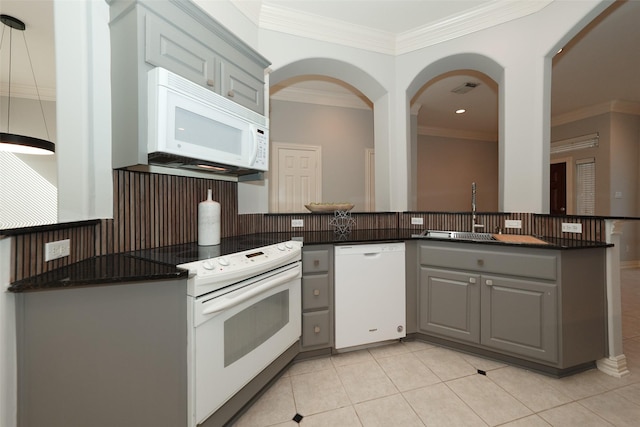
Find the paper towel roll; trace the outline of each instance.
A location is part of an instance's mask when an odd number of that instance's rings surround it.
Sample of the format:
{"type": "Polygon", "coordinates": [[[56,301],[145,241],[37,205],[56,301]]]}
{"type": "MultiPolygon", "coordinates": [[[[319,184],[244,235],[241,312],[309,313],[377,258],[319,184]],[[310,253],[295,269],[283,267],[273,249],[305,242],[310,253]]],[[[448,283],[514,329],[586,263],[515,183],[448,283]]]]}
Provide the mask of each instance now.
{"type": "Polygon", "coordinates": [[[220,242],[220,217],[221,211],[220,204],[212,200],[212,190],[208,189],[207,199],[199,203],[198,208],[198,245],[203,246],[218,245],[220,242]]]}

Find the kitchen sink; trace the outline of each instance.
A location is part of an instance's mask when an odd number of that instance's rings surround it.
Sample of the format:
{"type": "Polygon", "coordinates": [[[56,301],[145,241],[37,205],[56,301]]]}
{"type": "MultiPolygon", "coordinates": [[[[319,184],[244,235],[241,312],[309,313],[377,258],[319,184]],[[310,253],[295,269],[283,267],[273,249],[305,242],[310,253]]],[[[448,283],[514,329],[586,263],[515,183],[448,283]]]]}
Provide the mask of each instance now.
{"type": "Polygon", "coordinates": [[[418,237],[460,240],[483,241],[496,241],[495,237],[490,233],[472,232],[454,231],[430,230],[426,230],[418,235],[418,237]]]}

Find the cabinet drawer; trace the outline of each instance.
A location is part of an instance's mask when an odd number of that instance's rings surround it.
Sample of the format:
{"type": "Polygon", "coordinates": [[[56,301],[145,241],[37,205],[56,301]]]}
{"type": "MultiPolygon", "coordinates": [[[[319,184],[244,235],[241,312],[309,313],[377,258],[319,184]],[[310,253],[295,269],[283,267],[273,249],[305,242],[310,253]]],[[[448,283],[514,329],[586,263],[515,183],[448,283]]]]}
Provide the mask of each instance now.
{"type": "Polygon", "coordinates": [[[495,273],[515,276],[528,277],[550,280],[557,280],[557,255],[551,251],[548,255],[520,252],[511,252],[496,250],[488,250],[464,247],[466,245],[454,243],[450,246],[422,245],[420,249],[420,264],[430,266],[476,271],[483,273],[495,273]]]}
{"type": "Polygon", "coordinates": [[[330,321],[329,310],[321,311],[307,313],[303,313],[302,318],[302,346],[307,347],[323,345],[330,346],[330,321]]]}
{"type": "Polygon", "coordinates": [[[302,256],[302,261],[303,273],[326,272],[329,270],[329,262],[330,258],[328,249],[310,250],[304,249],[302,256]]]}
{"type": "Polygon", "coordinates": [[[194,82],[206,87],[214,85],[215,75],[215,63],[217,55],[197,40],[151,13],[148,13],[145,20],[146,32],[145,60],[150,64],[165,68],[194,82]]]}
{"type": "Polygon", "coordinates": [[[317,274],[319,275],[305,276],[302,279],[302,309],[306,310],[324,308],[328,308],[329,304],[329,286],[330,282],[328,274],[317,274]]]}

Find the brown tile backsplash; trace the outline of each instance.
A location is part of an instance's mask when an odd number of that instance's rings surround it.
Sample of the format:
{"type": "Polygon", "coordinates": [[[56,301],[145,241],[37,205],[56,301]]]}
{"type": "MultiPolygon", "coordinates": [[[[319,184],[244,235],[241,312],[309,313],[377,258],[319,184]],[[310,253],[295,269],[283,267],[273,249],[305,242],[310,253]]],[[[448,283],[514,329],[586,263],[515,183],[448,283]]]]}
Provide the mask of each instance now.
{"type": "MultiPolygon", "coordinates": [[[[52,270],[94,256],[197,241],[197,204],[206,198],[208,188],[212,189],[213,199],[221,203],[221,237],[265,232],[310,231],[331,230],[332,214],[254,214],[238,215],[238,185],[234,182],[146,173],[122,170],[113,170],[114,198],[114,217],[85,225],[78,225],[52,230],[37,230],[14,235],[13,240],[11,282],[52,270]],[[44,243],[66,239],[72,240],[70,257],[44,262],[44,243]],[[303,219],[304,227],[292,228],[291,219],[303,219]]],[[[484,225],[479,231],[495,233],[498,229],[507,234],[526,234],[582,240],[605,241],[604,220],[599,218],[577,217],[561,217],[524,213],[478,213],[476,223],[484,225]],[[562,233],[562,222],[581,222],[583,227],[583,233],[562,233]],[[522,229],[504,228],[504,220],[521,220],[522,229]]],[[[377,213],[350,213],[354,221],[353,230],[402,228],[420,231],[426,229],[469,231],[472,225],[472,213],[416,212],[381,212],[377,213]],[[412,225],[412,218],[423,218],[423,225],[412,225]]]]}

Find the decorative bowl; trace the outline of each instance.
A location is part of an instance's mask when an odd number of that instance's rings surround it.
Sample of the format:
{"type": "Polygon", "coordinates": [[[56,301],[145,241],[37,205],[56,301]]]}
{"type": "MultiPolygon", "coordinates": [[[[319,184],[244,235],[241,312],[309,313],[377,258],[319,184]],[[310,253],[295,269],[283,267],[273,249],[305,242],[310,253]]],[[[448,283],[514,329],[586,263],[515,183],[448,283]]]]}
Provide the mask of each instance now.
{"type": "Polygon", "coordinates": [[[311,203],[304,206],[311,212],[322,212],[343,211],[349,211],[355,206],[350,203],[311,203]]]}

